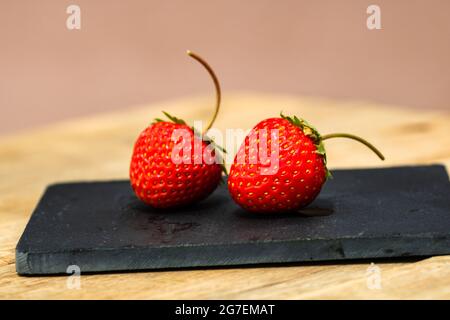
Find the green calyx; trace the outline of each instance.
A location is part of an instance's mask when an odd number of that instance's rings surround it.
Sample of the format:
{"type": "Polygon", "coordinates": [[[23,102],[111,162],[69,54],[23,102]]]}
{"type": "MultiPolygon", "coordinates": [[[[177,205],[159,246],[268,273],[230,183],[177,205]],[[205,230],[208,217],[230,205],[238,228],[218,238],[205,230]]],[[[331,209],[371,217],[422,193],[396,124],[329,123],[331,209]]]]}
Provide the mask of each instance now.
{"type": "MultiPolygon", "coordinates": [[[[223,154],[227,153],[226,149],[216,143],[213,139],[209,137],[205,134],[202,134],[199,132],[192,126],[193,127],[190,127],[194,133],[195,136],[199,138],[208,145],[212,146],[219,159],[219,164],[222,170],[226,175],[228,174],[225,166],[222,160],[223,160],[223,154]]],[[[164,111],[162,111],[165,116],[172,122],[176,124],[184,125],[188,124],[183,120],[174,116],[173,116],[168,113],[164,111]]],[[[160,118],[155,118],[153,122],[151,123],[153,124],[161,122],[168,122],[160,118]]]]}
{"type": "Polygon", "coordinates": [[[374,146],[371,143],[364,139],[355,135],[346,133],[336,133],[324,135],[320,135],[318,131],[306,121],[302,119],[297,118],[296,116],[292,117],[286,116],[280,113],[281,118],[287,120],[294,125],[302,129],[305,135],[309,137],[312,140],[316,147],[316,153],[320,154],[323,158],[326,172],[326,178],[332,178],[331,174],[327,167],[327,161],[325,148],[322,141],[333,138],[346,138],[354,140],[359,142],[363,144],[373,151],[381,160],[385,159],[384,155],[374,146]]]}
{"type": "Polygon", "coordinates": [[[313,142],[316,147],[316,151],[315,152],[319,154],[323,157],[324,165],[326,173],[326,179],[332,178],[332,174],[327,167],[327,160],[326,153],[322,138],[320,134],[316,128],[308,123],[307,121],[298,117],[294,115],[294,117],[286,116],[280,111],[280,117],[288,121],[302,130],[304,134],[310,138],[313,142]]]}
{"type": "MultiPolygon", "coordinates": [[[[171,115],[168,113],[164,111],[162,111],[165,116],[172,122],[176,124],[185,125],[186,125],[186,122],[183,120],[171,115]]],[[[165,122],[167,121],[160,119],[162,118],[155,118],[153,122],[151,123],[154,124],[160,122],[165,122]]]]}

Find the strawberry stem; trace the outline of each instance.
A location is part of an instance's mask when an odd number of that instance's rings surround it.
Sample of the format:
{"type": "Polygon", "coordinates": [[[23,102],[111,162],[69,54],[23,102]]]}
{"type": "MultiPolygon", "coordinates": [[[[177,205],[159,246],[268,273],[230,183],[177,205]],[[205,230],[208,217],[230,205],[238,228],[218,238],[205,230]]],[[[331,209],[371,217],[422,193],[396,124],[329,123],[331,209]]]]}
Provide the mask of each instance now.
{"type": "Polygon", "coordinates": [[[207,131],[211,128],[217,117],[219,111],[221,100],[221,90],[220,85],[218,79],[213,70],[205,60],[198,55],[189,50],[187,50],[187,54],[194,59],[204,66],[210,75],[213,81],[215,86],[216,96],[216,100],[215,111],[213,116],[205,130],[203,131],[202,135],[206,134],[207,131]]]}
{"type": "Polygon", "coordinates": [[[385,160],[385,158],[383,154],[374,146],[366,140],[360,137],[351,134],[343,133],[333,133],[335,134],[330,134],[321,136],[321,140],[323,141],[327,139],[336,138],[347,138],[355,140],[365,145],[373,151],[381,160],[385,160]]]}

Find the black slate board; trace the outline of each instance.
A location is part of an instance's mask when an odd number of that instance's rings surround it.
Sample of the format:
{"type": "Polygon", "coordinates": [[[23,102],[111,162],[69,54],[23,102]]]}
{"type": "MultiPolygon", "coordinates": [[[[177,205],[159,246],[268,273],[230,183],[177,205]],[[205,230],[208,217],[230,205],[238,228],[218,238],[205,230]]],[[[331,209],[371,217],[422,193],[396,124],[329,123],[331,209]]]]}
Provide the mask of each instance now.
{"type": "Polygon", "coordinates": [[[207,200],[179,211],[159,211],[142,204],[134,195],[127,181],[69,183],[49,186],[34,212],[16,248],[16,269],[19,274],[28,275],[65,273],[69,265],[78,265],[82,272],[120,271],[149,269],[237,265],[393,257],[424,256],[450,254],[450,182],[444,166],[427,166],[333,171],[334,179],[328,181],[317,200],[300,214],[271,216],[250,214],[241,209],[230,199],[225,184],[218,188],[207,200]]]}

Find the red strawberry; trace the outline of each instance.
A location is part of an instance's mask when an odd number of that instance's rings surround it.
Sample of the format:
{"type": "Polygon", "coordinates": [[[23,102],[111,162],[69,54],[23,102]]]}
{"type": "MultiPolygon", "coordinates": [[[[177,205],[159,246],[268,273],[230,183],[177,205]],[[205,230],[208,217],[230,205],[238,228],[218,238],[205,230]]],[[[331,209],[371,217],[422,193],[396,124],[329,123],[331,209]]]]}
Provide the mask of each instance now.
{"type": "MultiPolygon", "coordinates": [[[[215,160],[217,156],[214,143],[205,136],[200,136],[182,120],[164,113],[172,122],[157,119],[140,134],[135,144],[130,166],[130,181],[133,189],[138,198],[150,205],[157,208],[164,208],[185,205],[201,200],[213,192],[220,182],[223,166],[215,160]]],[[[220,87],[216,77],[209,65],[203,59],[188,50],[189,55],[201,63],[209,72],[215,82],[217,99],[215,115],[205,131],[210,129],[217,115],[220,104],[220,87]]]]}
{"type": "Polygon", "coordinates": [[[363,143],[374,151],[384,161],[383,155],[376,148],[366,141],[353,135],[345,134],[336,134],[321,136],[316,129],[303,120],[296,117],[288,117],[281,114],[281,118],[272,118],[261,121],[251,131],[240,148],[231,167],[228,182],[228,187],[232,197],[241,207],[253,212],[271,212],[294,211],[306,206],[316,198],[327,178],[330,174],[326,166],[326,157],[323,140],[336,137],[344,137],[354,139],[363,143]],[[268,154],[266,159],[260,155],[268,154]]]}

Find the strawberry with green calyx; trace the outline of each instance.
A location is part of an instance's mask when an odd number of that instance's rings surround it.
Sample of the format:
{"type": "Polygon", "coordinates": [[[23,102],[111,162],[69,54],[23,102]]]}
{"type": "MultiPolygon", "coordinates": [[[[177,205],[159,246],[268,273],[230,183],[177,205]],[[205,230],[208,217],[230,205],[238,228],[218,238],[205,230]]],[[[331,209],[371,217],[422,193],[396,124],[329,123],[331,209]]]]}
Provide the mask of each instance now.
{"type": "Polygon", "coordinates": [[[327,168],[326,152],[323,142],[328,139],[340,137],[353,139],[362,143],[368,147],[384,161],[384,156],[371,144],[362,138],[349,134],[341,133],[325,135],[321,135],[314,127],[304,120],[296,117],[291,117],[281,114],[279,118],[270,118],[262,121],[256,125],[245,139],[239,150],[231,167],[228,182],[228,188],[233,199],[242,207],[253,212],[274,212],[295,211],[306,206],[316,198],[327,178],[332,177],[327,168]],[[260,160],[249,162],[254,154],[277,154],[276,159],[271,159],[266,162],[260,160]],[[252,144],[252,139],[255,135],[261,137],[252,144]],[[259,139],[265,135],[267,141],[263,142],[259,139]],[[270,135],[274,130],[278,134],[274,136],[270,135]],[[272,138],[277,140],[274,145],[272,138]]]}
{"type": "Polygon", "coordinates": [[[224,167],[221,161],[221,153],[225,151],[208,138],[205,134],[212,126],[217,116],[220,106],[221,96],[220,85],[211,67],[200,56],[188,50],[188,55],[201,63],[212,77],[216,91],[216,104],[214,116],[202,134],[198,133],[183,120],[163,112],[168,121],[158,118],[140,134],[134,146],[130,167],[130,183],[137,197],[147,204],[157,208],[166,208],[187,205],[204,199],[214,191],[221,180],[224,167]],[[201,152],[195,153],[195,143],[201,143],[201,152]],[[178,140],[174,141],[174,133],[183,133],[176,136],[178,140]]]}

